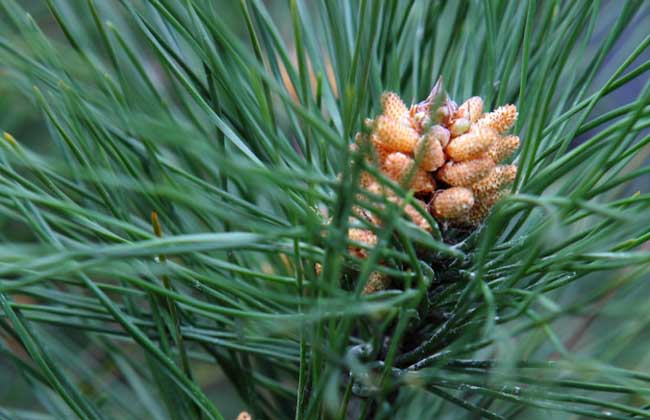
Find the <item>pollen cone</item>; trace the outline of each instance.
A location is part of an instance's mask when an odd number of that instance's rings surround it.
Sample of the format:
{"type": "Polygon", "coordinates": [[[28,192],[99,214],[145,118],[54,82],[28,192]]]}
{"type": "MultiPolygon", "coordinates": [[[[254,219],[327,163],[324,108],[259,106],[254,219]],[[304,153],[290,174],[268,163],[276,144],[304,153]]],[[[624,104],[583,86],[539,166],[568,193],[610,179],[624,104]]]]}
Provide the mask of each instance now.
{"type": "Polygon", "coordinates": [[[473,206],[475,202],[472,191],[467,188],[459,187],[454,187],[444,190],[440,190],[435,194],[431,204],[431,212],[435,218],[445,220],[454,220],[465,216],[473,206]]]}
{"type": "Polygon", "coordinates": [[[390,287],[390,278],[382,273],[376,272],[372,272],[369,277],[363,289],[362,294],[366,295],[369,294],[385,290],[390,287]]]}
{"type": "Polygon", "coordinates": [[[497,137],[496,131],[488,127],[480,127],[470,132],[462,135],[451,140],[446,149],[447,154],[455,161],[466,161],[478,157],[488,150],[497,137]]]}
{"type": "Polygon", "coordinates": [[[384,163],[384,172],[392,179],[400,183],[404,182],[411,175],[411,181],[408,187],[409,188],[416,192],[432,192],[435,188],[435,183],[428,173],[420,168],[416,169],[412,176],[411,173],[415,160],[403,153],[398,152],[389,154],[384,163]]]}
{"type": "Polygon", "coordinates": [[[401,98],[397,94],[393,92],[385,92],[381,97],[381,103],[384,115],[390,118],[398,121],[405,117],[408,112],[408,110],[401,98]]]}
{"type": "Polygon", "coordinates": [[[438,179],[452,186],[470,186],[488,174],[495,164],[489,157],[482,157],[484,158],[475,159],[462,162],[448,162],[438,170],[437,175],[438,179]]]}
{"type": "Polygon", "coordinates": [[[412,152],[419,137],[416,131],[409,125],[397,120],[390,118],[385,115],[380,115],[375,122],[375,133],[380,146],[390,151],[396,151],[409,153],[412,152]]]}
{"type": "Polygon", "coordinates": [[[509,104],[498,108],[494,111],[486,114],[476,122],[477,126],[485,126],[493,128],[499,133],[503,133],[512,127],[516,120],[518,115],[516,106],[509,104]]]}
{"type": "Polygon", "coordinates": [[[497,163],[498,163],[512,156],[519,146],[520,142],[519,137],[514,135],[510,135],[500,138],[493,142],[488,151],[488,155],[497,163]]]}
{"type": "MultiPolygon", "coordinates": [[[[377,236],[371,231],[366,229],[356,228],[350,228],[348,231],[348,237],[351,241],[361,243],[369,247],[373,247],[377,245],[378,240],[377,236]]],[[[349,248],[350,254],[359,258],[366,258],[368,254],[368,250],[367,249],[351,245],[349,248]]]]}
{"type": "Polygon", "coordinates": [[[420,167],[426,171],[433,171],[437,169],[445,163],[445,155],[442,147],[439,141],[435,136],[435,133],[429,133],[417,142],[414,152],[420,163],[420,167]]]}
{"type": "Polygon", "coordinates": [[[472,189],[479,200],[492,194],[502,189],[506,186],[514,182],[518,168],[514,165],[498,165],[491,169],[489,173],[484,178],[477,182],[472,187],[472,189]]]}
{"type": "Polygon", "coordinates": [[[455,115],[456,118],[467,118],[473,123],[475,122],[482,116],[484,103],[481,97],[476,96],[470,98],[460,105],[458,110],[455,115]]]}

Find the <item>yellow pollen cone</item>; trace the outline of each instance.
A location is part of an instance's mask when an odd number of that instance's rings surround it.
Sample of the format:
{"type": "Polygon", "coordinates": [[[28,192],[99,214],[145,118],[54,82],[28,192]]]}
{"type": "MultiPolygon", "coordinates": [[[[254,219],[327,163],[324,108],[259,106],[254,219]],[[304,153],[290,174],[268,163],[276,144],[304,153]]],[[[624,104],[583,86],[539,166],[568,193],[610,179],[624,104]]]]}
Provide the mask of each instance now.
{"type": "Polygon", "coordinates": [[[431,212],[435,218],[445,220],[452,220],[457,219],[467,214],[474,204],[475,202],[474,196],[471,190],[461,187],[453,187],[444,190],[440,190],[435,194],[431,204],[431,212]]]}
{"type": "Polygon", "coordinates": [[[452,186],[470,186],[488,174],[495,164],[491,159],[487,157],[460,162],[448,162],[438,170],[437,175],[438,179],[452,186]]]}
{"type": "Polygon", "coordinates": [[[488,127],[480,127],[470,132],[462,135],[451,140],[446,149],[447,154],[455,161],[466,161],[478,157],[488,150],[497,137],[496,131],[488,127]]]}

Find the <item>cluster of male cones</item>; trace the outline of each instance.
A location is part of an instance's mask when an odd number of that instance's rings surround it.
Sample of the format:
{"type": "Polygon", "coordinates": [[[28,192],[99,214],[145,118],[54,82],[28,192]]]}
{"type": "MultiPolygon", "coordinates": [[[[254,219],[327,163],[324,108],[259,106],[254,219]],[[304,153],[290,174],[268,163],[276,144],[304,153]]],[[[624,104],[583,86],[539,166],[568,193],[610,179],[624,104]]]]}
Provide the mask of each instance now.
{"type": "MultiPolygon", "coordinates": [[[[491,208],[505,193],[515,179],[517,167],[511,164],[501,164],[519,148],[519,137],[505,133],[514,125],[518,114],[515,105],[502,106],[491,112],[483,113],[483,100],[479,97],[471,97],[459,106],[444,93],[439,82],[426,100],[408,108],[397,94],[390,92],[384,93],[381,98],[382,113],[373,120],[365,120],[370,132],[357,134],[353,149],[365,152],[367,162],[414,194],[413,204],[403,206],[405,215],[422,230],[431,231],[431,225],[415,206],[428,213],[443,227],[474,228],[482,222],[491,208]]],[[[349,240],[365,245],[365,247],[350,246],[351,254],[364,259],[367,255],[366,247],[372,248],[378,241],[372,230],[354,227],[348,231],[349,240]]],[[[368,192],[379,195],[396,204],[403,204],[398,196],[382,185],[365,171],[361,177],[361,187],[368,192]]],[[[378,273],[373,273],[363,292],[369,293],[386,288],[388,279],[378,273]]],[[[381,220],[373,212],[357,208],[354,213],[376,225],[381,225],[381,220]]]]}

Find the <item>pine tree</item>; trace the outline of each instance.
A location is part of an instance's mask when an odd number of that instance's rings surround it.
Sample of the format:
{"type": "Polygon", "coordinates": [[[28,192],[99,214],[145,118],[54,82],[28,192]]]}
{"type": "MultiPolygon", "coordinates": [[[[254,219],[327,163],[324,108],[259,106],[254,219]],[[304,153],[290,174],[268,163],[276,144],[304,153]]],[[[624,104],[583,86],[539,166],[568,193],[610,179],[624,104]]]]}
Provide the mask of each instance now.
{"type": "Polygon", "coordinates": [[[650,418],[647,318],[650,253],[648,135],[650,105],[649,4],[643,1],[367,0],[260,1],[152,0],[0,0],[0,167],[0,370],[0,417],[15,419],[85,418],[228,418],[283,419],[650,418]]]}

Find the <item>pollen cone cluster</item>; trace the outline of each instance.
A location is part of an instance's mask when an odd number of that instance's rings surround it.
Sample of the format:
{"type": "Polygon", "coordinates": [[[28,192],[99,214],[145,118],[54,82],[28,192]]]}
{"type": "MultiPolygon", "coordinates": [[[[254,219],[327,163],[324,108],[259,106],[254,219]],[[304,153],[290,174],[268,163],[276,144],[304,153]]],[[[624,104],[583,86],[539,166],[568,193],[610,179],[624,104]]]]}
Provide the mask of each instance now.
{"type": "MultiPolygon", "coordinates": [[[[352,149],[367,152],[366,161],[416,196],[413,204],[403,205],[402,199],[387,188],[382,187],[369,173],[362,173],[360,184],[366,194],[360,194],[359,200],[363,201],[374,195],[401,206],[406,218],[425,231],[431,231],[431,227],[422,213],[427,212],[443,227],[474,228],[482,222],[492,207],[503,195],[516,176],[517,169],[515,165],[502,164],[519,148],[519,137],[507,133],[514,124],[518,115],[515,105],[502,106],[491,112],[484,113],[481,97],[471,97],[459,106],[444,93],[438,82],[427,99],[409,108],[395,92],[384,93],[381,99],[382,113],[375,118],[365,120],[370,133],[358,133],[352,149]]],[[[367,258],[367,249],[376,246],[378,237],[370,230],[354,228],[349,230],[350,254],[359,258],[367,258]]],[[[354,208],[355,215],[379,227],[382,223],[379,214],[382,206],[375,203],[366,209],[354,208]]],[[[374,272],[364,291],[370,293],[385,289],[389,283],[389,278],[374,272]]]]}
{"type": "MultiPolygon", "coordinates": [[[[437,83],[428,99],[408,108],[396,93],[390,92],[384,93],[381,99],[383,112],[372,120],[366,120],[366,125],[371,129],[369,134],[359,134],[356,139],[357,147],[368,151],[368,161],[376,166],[387,176],[413,192],[428,212],[444,226],[463,227],[474,227],[481,223],[491,208],[514,180],[516,175],[517,166],[501,164],[519,148],[519,137],[506,133],[514,124],[518,115],[515,105],[502,106],[491,112],[484,113],[481,97],[471,97],[459,106],[447,97],[437,83]]],[[[368,174],[363,174],[361,183],[363,188],[375,193],[381,192],[375,180],[368,174]]],[[[413,221],[425,230],[430,230],[424,218],[418,212],[404,211],[413,221]]],[[[395,197],[385,194],[389,200],[398,201],[395,197]]]]}

